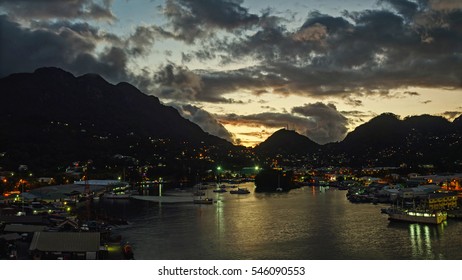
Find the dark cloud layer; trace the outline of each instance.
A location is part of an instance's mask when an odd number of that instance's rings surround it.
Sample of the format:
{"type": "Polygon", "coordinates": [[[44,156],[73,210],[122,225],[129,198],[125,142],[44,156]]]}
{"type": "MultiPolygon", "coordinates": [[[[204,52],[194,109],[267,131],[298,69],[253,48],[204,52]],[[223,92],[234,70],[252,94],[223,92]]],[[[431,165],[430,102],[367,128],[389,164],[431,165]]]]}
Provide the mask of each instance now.
{"type": "Polygon", "coordinates": [[[169,24],[168,29],[163,29],[164,35],[178,39],[188,43],[192,43],[199,39],[209,36],[217,29],[224,29],[228,31],[234,31],[237,29],[254,25],[259,21],[259,16],[249,13],[247,9],[241,6],[243,1],[235,0],[203,0],[199,1],[191,0],[167,0],[163,8],[163,12],[169,20],[169,24]]]}
{"type": "Polygon", "coordinates": [[[413,87],[434,87],[459,88],[462,84],[462,50],[461,5],[447,0],[408,1],[404,0],[381,0],[384,9],[347,13],[339,18],[313,11],[299,28],[289,30],[282,19],[270,15],[271,10],[260,16],[250,13],[241,1],[208,1],[168,0],[162,8],[169,22],[168,29],[157,26],[138,26],[133,34],[128,38],[99,34],[98,29],[86,23],[70,22],[61,19],[86,18],[104,18],[104,13],[96,13],[92,7],[102,7],[112,14],[110,10],[111,1],[96,1],[84,0],[62,1],[45,0],[33,1],[0,1],[3,9],[9,13],[9,18],[3,17],[2,30],[3,42],[15,41],[2,46],[2,54],[17,48],[19,55],[9,60],[14,66],[5,66],[1,73],[30,70],[36,67],[47,65],[67,66],[68,70],[83,71],[93,68],[115,78],[131,78],[163,97],[212,102],[234,102],[222,97],[227,93],[242,90],[250,91],[257,95],[262,93],[293,94],[324,97],[329,96],[344,98],[347,103],[361,106],[360,100],[356,97],[371,94],[394,97],[389,94],[391,89],[413,87]],[[235,62],[251,59],[256,61],[254,66],[231,71],[214,72],[208,71],[191,71],[186,67],[170,63],[155,71],[145,71],[135,77],[126,67],[126,62],[133,58],[148,54],[157,37],[169,36],[173,33],[191,43],[200,37],[206,47],[194,53],[182,53],[184,62],[188,63],[194,59],[205,61],[219,57],[223,63],[235,62]],[[221,30],[236,32],[243,27],[247,28],[247,32],[223,40],[215,37],[205,38],[205,34],[210,31],[221,30]],[[54,18],[51,22],[35,21],[29,29],[19,26],[11,19],[17,17],[54,18]],[[105,40],[109,45],[105,50],[96,52],[96,40],[105,40]],[[68,9],[58,9],[61,3],[69,3],[68,9]],[[110,67],[123,67],[117,70],[110,67]]]}
{"type": "Polygon", "coordinates": [[[221,94],[234,91],[243,88],[252,88],[256,90],[265,85],[265,80],[257,80],[249,76],[252,72],[247,69],[233,71],[229,71],[224,73],[218,72],[195,72],[190,70],[186,67],[177,65],[173,63],[169,63],[160,67],[154,74],[154,82],[156,87],[151,90],[156,95],[164,98],[182,101],[201,101],[219,103],[243,103],[243,101],[235,100],[222,97],[221,94]]]}
{"type": "Polygon", "coordinates": [[[60,19],[87,19],[113,21],[116,19],[110,8],[112,0],[95,1],[93,0],[0,0],[0,7],[8,12],[11,17],[26,19],[47,19],[51,18],[60,19]]]}
{"type": "Polygon", "coordinates": [[[235,62],[245,59],[252,59],[258,61],[257,66],[239,71],[245,74],[240,76],[245,82],[241,84],[239,79],[228,80],[230,75],[236,77],[236,72],[221,73],[221,78],[228,83],[227,88],[217,89],[216,94],[223,93],[230,89],[259,87],[263,84],[277,93],[313,96],[330,96],[345,97],[354,95],[377,94],[385,97],[389,95],[391,89],[413,87],[433,87],[460,88],[462,84],[462,58],[460,54],[462,50],[461,5],[450,5],[451,1],[424,1],[414,2],[402,0],[383,0],[384,10],[368,10],[353,13],[345,12],[343,17],[335,17],[317,12],[312,12],[299,30],[291,31],[277,21],[267,25],[262,25],[252,34],[235,38],[234,40],[213,40],[206,52],[199,53],[199,59],[210,59],[213,53],[230,54],[222,59],[224,63],[235,62]]]}
{"type": "Polygon", "coordinates": [[[97,41],[106,40],[106,35],[99,35],[98,30],[86,24],[76,24],[70,25],[69,22],[63,22],[62,29],[52,25],[49,29],[40,28],[34,29],[21,27],[18,23],[11,21],[6,15],[0,15],[0,40],[2,43],[0,47],[0,76],[4,76],[11,73],[18,72],[30,72],[40,67],[49,66],[57,66],[73,72],[76,74],[82,74],[90,72],[100,74],[113,81],[127,80],[127,73],[126,64],[128,59],[126,53],[121,46],[114,43],[112,47],[108,47],[97,53],[96,51],[97,41]]]}

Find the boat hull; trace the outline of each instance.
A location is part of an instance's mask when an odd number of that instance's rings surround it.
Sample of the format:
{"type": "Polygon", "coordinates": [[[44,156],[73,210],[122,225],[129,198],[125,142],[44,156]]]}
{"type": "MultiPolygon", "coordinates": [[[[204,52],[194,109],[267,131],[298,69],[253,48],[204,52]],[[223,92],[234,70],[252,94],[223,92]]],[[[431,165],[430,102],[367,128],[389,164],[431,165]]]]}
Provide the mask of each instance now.
{"type": "Polygon", "coordinates": [[[251,192],[246,189],[242,188],[238,188],[237,190],[231,190],[230,193],[233,194],[248,194],[251,192]]]}
{"type": "Polygon", "coordinates": [[[205,199],[194,199],[194,204],[213,204],[213,200],[212,198],[209,198],[205,199]]]}
{"type": "Polygon", "coordinates": [[[228,191],[224,189],[223,189],[216,189],[212,191],[215,193],[224,193],[228,191]]]}

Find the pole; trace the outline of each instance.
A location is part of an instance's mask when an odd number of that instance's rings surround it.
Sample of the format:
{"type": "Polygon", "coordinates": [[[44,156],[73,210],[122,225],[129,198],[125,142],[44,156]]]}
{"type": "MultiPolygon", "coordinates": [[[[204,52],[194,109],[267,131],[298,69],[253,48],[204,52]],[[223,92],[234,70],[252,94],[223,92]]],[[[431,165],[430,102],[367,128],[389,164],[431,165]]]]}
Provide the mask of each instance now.
{"type": "Polygon", "coordinates": [[[22,210],[23,214],[25,213],[24,206],[24,198],[25,200],[24,193],[24,184],[22,180],[22,179],[20,180],[22,189],[21,195],[22,197],[22,210]]]}

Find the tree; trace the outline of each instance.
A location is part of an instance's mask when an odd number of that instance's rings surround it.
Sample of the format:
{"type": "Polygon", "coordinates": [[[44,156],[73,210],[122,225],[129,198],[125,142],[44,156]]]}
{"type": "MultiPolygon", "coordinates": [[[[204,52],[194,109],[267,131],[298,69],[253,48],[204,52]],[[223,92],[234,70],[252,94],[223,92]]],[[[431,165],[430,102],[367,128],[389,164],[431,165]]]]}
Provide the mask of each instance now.
{"type": "Polygon", "coordinates": [[[257,174],[255,178],[256,192],[275,192],[280,191],[287,192],[294,188],[293,177],[293,171],[286,171],[271,169],[264,169],[257,174]]]}

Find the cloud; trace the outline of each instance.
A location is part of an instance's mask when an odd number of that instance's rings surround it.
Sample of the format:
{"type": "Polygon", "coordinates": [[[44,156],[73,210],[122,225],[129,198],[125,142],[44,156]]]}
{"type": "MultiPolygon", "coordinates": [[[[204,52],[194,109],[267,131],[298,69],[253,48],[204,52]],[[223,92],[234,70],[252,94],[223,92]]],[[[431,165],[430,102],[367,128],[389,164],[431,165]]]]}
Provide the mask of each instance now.
{"type": "Polygon", "coordinates": [[[116,16],[112,13],[111,8],[112,1],[104,0],[105,1],[83,0],[37,0],[33,1],[27,0],[0,0],[0,7],[8,13],[12,18],[29,19],[80,19],[103,20],[112,22],[116,20],[116,16]]]}
{"type": "Polygon", "coordinates": [[[405,0],[381,0],[380,3],[387,3],[391,5],[398,13],[409,19],[413,19],[411,18],[418,12],[418,8],[419,8],[417,3],[405,0]]]}
{"type": "Polygon", "coordinates": [[[224,94],[237,91],[240,89],[260,91],[256,95],[261,94],[260,89],[268,83],[275,84],[275,79],[267,77],[258,72],[254,72],[250,69],[246,69],[222,72],[192,71],[186,67],[171,63],[163,65],[155,72],[153,81],[156,87],[153,91],[155,95],[171,100],[190,101],[200,101],[218,103],[245,103],[241,101],[223,97],[224,94]],[[262,79],[255,79],[256,75],[262,79]]]}
{"type": "Polygon", "coordinates": [[[441,114],[441,115],[446,118],[450,120],[453,120],[462,114],[462,111],[446,111],[441,114]]]}
{"type": "Polygon", "coordinates": [[[216,116],[221,123],[230,125],[256,127],[281,128],[288,127],[308,137],[319,144],[323,144],[343,140],[347,132],[348,119],[339,112],[333,104],[326,104],[319,102],[311,104],[306,104],[302,106],[292,108],[292,113],[280,113],[270,112],[248,115],[243,115],[231,114],[216,116]]]}
{"type": "Polygon", "coordinates": [[[345,104],[347,104],[354,107],[358,107],[363,105],[363,104],[362,100],[352,98],[352,97],[347,96],[345,99],[345,104]]]}
{"type": "MultiPolygon", "coordinates": [[[[211,39],[206,51],[200,55],[199,60],[221,58],[223,63],[237,63],[243,60],[255,61],[254,66],[243,69],[222,72],[209,82],[227,85],[214,88],[217,95],[236,90],[248,90],[253,93],[264,92],[289,95],[293,94],[316,97],[332,97],[345,98],[350,103],[365,95],[376,95],[393,98],[415,94],[405,91],[397,95],[392,90],[413,87],[442,88],[460,88],[462,84],[462,58],[458,54],[462,52],[462,47],[458,42],[462,40],[462,34],[458,18],[462,17],[462,10],[456,6],[445,2],[450,9],[430,9],[437,4],[431,2],[421,1],[417,3],[403,0],[385,0],[381,3],[389,5],[391,9],[369,10],[357,12],[344,12],[343,17],[335,17],[317,12],[312,12],[302,26],[294,31],[290,30],[279,21],[256,27],[248,35],[222,40],[215,38],[211,39]]],[[[204,79],[204,87],[208,87],[208,81],[204,79]]]]}
{"type": "Polygon", "coordinates": [[[169,21],[167,28],[163,28],[165,36],[172,37],[176,39],[182,40],[188,43],[193,43],[198,39],[213,35],[215,30],[223,29],[229,31],[235,31],[236,29],[248,27],[258,23],[259,19],[257,15],[249,13],[247,8],[241,7],[242,1],[237,0],[204,0],[200,1],[188,0],[167,0],[165,6],[163,6],[163,12],[169,21]]]}
{"type": "Polygon", "coordinates": [[[89,73],[97,73],[112,82],[129,81],[144,90],[149,90],[153,87],[152,71],[144,69],[135,74],[128,66],[134,59],[148,55],[151,51],[159,32],[156,26],[143,25],[135,27],[133,33],[128,34],[124,37],[109,33],[87,22],[64,20],[49,20],[31,21],[28,26],[23,26],[6,15],[0,15],[0,39],[2,43],[0,47],[0,77],[17,72],[31,72],[40,67],[49,66],[59,67],[78,75],[89,73]]]}
{"type": "Polygon", "coordinates": [[[180,113],[184,118],[188,119],[193,122],[200,126],[204,131],[216,136],[220,137],[232,143],[236,142],[232,133],[231,133],[221,124],[216,120],[214,116],[205,110],[196,106],[192,105],[178,105],[172,104],[180,113]]]}
{"type": "Polygon", "coordinates": [[[231,114],[216,116],[221,123],[226,124],[240,126],[259,127],[263,126],[273,128],[284,128],[288,126],[295,127],[301,127],[306,124],[312,125],[310,120],[306,118],[290,115],[292,114],[281,113],[266,112],[262,113],[247,115],[243,115],[231,114]]]}
{"type": "Polygon", "coordinates": [[[340,111],[340,113],[344,116],[348,118],[348,122],[349,126],[347,126],[351,129],[354,128],[360,124],[364,123],[372,118],[378,116],[376,115],[378,114],[371,111],[365,112],[363,111],[353,110],[351,111],[340,111]]]}
{"type": "Polygon", "coordinates": [[[343,140],[347,132],[348,119],[340,113],[332,103],[326,104],[319,102],[292,108],[292,113],[294,113],[309,118],[316,125],[313,127],[307,127],[304,133],[314,141],[322,144],[330,142],[334,142],[343,140]]]}
{"type": "Polygon", "coordinates": [[[172,100],[187,101],[206,99],[206,97],[202,98],[198,96],[202,94],[204,85],[201,77],[185,67],[168,64],[160,67],[154,76],[154,81],[158,86],[155,92],[155,95],[172,100]]]}
{"type": "Polygon", "coordinates": [[[461,2],[457,0],[429,0],[429,5],[433,10],[444,11],[448,11],[453,10],[462,9],[462,2],[461,2]]]}
{"type": "MultiPolygon", "coordinates": [[[[81,71],[92,68],[102,71],[112,79],[125,78],[149,92],[164,98],[225,103],[241,102],[225,98],[225,94],[242,91],[258,95],[263,93],[285,95],[294,94],[321,98],[332,97],[343,98],[348,105],[361,106],[360,97],[371,94],[394,98],[399,97],[391,90],[413,87],[431,87],[460,88],[462,84],[461,51],[462,30],[458,20],[462,15],[462,11],[456,1],[430,1],[382,0],[383,9],[354,12],[344,12],[342,16],[336,17],[312,11],[299,27],[289,29],[286,24],[290,19],[284,19],[271,15],[272,10],[266,10],[260,15],[253,14],[239,1],[223,0],[217,1],[167,0],[162,10],[168,21],[166,26],[145,25],[135,27],[134,32],[124,38],[103,32],[86,22],[74,21],[83,18],[103,18],[91,8],[96,5],[110,11],[111,1],[74,0],[70,1],[43,0],[35,1],[10,1],[0,0],[3,9],[8,12],[10,25],[3,27],[8,35],[14,35],[1,41],[7,43],[0,51],[18,49],[24,61],[8,61],[18,62],[17,66],[3,66],[3,76],[8,69],[24,71],[47,65],[65,67],[69,70],[81,71]],[[191,63],[195,58],[205,63],[210,60],[219,59],[225,64],[252,60],[254,66],[226,71],[210,70],[190,70],[185,66],[179,66],[169,62],[156,70],[143,69],[135,75],[127,66],[132,60],[149,54],[155,41],[172,36],[178,36],[191,43],[197,38],[201,38],[202,49],[182,53],[182,63],[191,63]],[[54,20],[33,22],[29,28],[18,25],[14,26],[21,36],[12,33],[13,17],[33,15],[32,13],[42,14],[41,18],[54,20]],[[209,36],[221,29],[230,32],[228,37],[209,36]],[[45,7],[55,5],[49,9],[33,9],[36,3],[42,3],[45,7]],[[64,2],[72,3],[69,9],[56,9],[64,2]],[[34,35],[38,43],[32,43],[34,35]],[[112,66],[121,66],[118,71],[112,66]]],[[[409,95],[405,91],[399,95],[409,95]]]]}
{"type": "Polygon", "coordinates": [[[411,96],[419,96],[421,95],[417,92],[413,91],[407,91],[403,92],[403,94],[411,96]]]}
{"type": "Polygon", "coordinates": [[[71,24],[67,21],[61,22],[62,26],[58,28],[58,23],[52,24],[47,27],[46,24],[36,24],[34,29],[21,26],[4,15],[0,15],[0,40],[2,44],[0,48],[0,77],[11,73],[20,72],[31,72],[40,67],[49,66],[61,67],[77,75],[90,72],[100,74],[112,81],[124,81],[128,79],[127,66],[128,56],[122,45],[118,47],[116,42],[122,42],[117,36],[99,33],[98,29],[86,24],[71,24]],[[98,50],[97,45],[98,41],[112,41],[108,47],[98,50]]]}
{"type": "Polygon", "coordinates": [[[152,50],[155,40],[155,38],[159,35],[157,26],[137,26],[134,33],[130,35],[130,36],[126,41],[126,47],[129,48],[130,53],[134,56],[139,56],[139,55],[143,56],[149,54],[152,50]]]}

